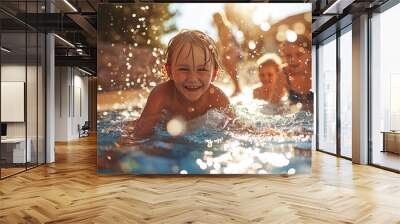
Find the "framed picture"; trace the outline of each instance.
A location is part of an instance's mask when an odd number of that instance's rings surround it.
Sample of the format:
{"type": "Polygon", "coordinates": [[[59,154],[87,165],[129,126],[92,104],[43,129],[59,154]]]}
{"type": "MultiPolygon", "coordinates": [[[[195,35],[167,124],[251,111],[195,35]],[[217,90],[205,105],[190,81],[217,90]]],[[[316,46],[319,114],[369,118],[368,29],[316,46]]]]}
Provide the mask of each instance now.
{"type": "Polygon", "coordinates": [[[313,94],[311,82],[311,3],[286,4],[276,3],[131,3],[127,4],[100,4],[98,14],[98,148],[98,173],[125,174],[282,174],[309,173],[311,169],[311,151],[313,128],[313,94]]]}

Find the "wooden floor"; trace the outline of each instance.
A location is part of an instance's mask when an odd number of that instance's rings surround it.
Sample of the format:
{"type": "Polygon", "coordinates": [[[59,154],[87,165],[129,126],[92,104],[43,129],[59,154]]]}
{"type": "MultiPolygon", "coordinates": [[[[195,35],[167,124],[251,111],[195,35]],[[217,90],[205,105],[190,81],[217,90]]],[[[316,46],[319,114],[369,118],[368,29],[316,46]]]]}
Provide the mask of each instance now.
{"type": "Polygon", "coordinates": [[[219,177],[201,176],[145,177],[100,175],[96,173],[96,141],[94,137],[67,144],[58,144],[56,150],[57,163],[39,167],[21,174],[0,181],[0,223],[173,223],[374,223],[400,223],[400,175],[369,166],[352,165],[351,162],[318,152],[313,152],[313,173],[309,175],[297,175],[286,178],[278,176],[249,176],[219,177]]]}
{"type": "Polygon", "coordinates": [[[2,178],[5,177],[21,172],[26,170],[25,167],[23,168],[1,168],[1,176],[2,178]]]}

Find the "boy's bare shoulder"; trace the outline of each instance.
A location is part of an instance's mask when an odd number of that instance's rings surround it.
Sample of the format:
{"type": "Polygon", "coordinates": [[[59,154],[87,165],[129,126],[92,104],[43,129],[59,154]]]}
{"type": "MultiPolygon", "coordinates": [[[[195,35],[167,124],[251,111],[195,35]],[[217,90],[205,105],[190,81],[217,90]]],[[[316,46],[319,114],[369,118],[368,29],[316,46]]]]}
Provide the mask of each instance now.
{"type": "Polygon", "coordinates": [[[171,101],[170,100],[172,96],[173,89],[174,87],[172,82],[171,81],[167,81],[167,82],[162,83],[153,88],[153,90],[151,91],[146,104],[151,108],[155,108],[153,109],[158,110],[159,108],[163,108],[167,105],[165,104],[171,101]]]}
{"type": "Polygon", "coordinates": [[[164,97],[166,96],[170,96],[174,87],[173,81],[171,80],[164,82],[160,84],[159,83],[156,87],[155,86],[151,92],[151,95],[159,95],[164,97]]]}
{"type": "Polygon", "coordinates": [[[214,106],[216,107],[227,108],[229,105],[230,104],[229,99],[221,89],[212,84],[210,86],[210,96],[214,106]]]}

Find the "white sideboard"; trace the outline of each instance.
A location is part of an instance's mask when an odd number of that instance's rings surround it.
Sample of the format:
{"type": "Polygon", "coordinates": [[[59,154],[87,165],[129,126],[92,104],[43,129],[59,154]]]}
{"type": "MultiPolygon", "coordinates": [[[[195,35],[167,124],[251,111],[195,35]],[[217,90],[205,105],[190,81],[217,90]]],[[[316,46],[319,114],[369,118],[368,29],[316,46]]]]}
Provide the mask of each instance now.
{"type": "Polygon", "coordinates": [[[8,138],[4,139],[1,139],[2,148],[3,147],[12,147],[12,162],[15,163],[20,163],[31,162],[31,156],[32,158],[31,149],[32,142],[30,138],[27,138],[27,143],[26,152],[25,149],[25,138],[8,138]]]}

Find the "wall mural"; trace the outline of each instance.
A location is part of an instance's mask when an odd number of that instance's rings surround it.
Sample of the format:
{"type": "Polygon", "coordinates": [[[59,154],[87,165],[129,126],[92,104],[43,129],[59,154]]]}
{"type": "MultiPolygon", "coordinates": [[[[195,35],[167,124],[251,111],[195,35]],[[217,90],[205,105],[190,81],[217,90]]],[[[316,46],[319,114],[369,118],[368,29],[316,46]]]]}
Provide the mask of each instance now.
{"type": "Polygon", "coordinates": [[[311,77],[311,3],[290,4],[274,3],[188,3],[130,4],[100,4],[98,15],[98,116],[97,151],[99,173],[125,174],[282,174],[309,173],[311,169],[311,142],[313,131],[313,97],[311,77]]]}

